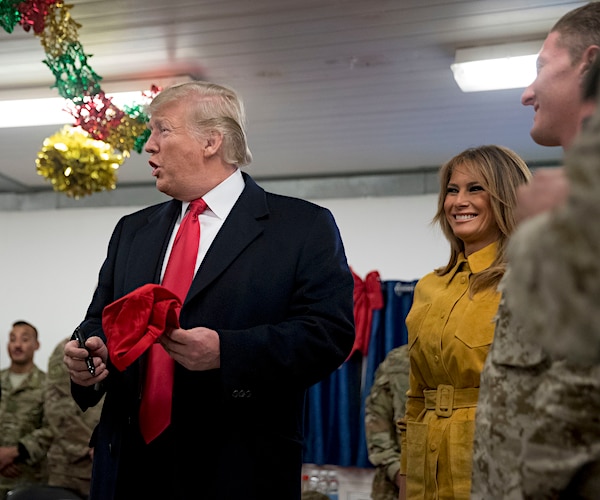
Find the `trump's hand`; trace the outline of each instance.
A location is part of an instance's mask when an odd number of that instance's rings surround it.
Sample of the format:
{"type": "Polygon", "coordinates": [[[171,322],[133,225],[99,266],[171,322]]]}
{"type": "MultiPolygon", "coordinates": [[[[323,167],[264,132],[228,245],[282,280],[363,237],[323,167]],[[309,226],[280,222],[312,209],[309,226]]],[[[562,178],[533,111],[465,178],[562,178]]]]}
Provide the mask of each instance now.
{"type": "Polygon", "coordinates": [[[69,371],[71,379],[74,383],[83,386],[90,386],[100,382],[106,378],[109,373],[106,366],[108,355],[107,347],[101,338],[96,336],[92,336],[86,340],[86,348],[81,348],[76,340],[69,341],[65,346],[63,359],[69,371]],[[89,372],[86,362],[87,356],[92,356],[93,363],[95,368],[95,376],[89,372]]]}
{"type": "Polygon", "coordinates": [[[180,329],[174,329],[162,335],[159,339],[160,342],[171,357],[186,368],[195,371],[203,371],[220,368],[220,340],[216,331],[203,327],[197,327],[188,330],[180,329]]]}

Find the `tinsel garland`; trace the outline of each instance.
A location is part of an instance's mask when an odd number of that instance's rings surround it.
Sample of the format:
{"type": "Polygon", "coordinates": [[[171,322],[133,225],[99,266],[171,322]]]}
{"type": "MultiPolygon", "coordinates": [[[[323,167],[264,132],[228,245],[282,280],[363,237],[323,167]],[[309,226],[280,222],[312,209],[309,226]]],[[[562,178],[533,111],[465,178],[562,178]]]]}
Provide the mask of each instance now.
{"type": "Polygon", "coordinates": [[[149,119],[143,108],[161,89],[153,86],[150,92],[140,93],[141,103],[119,109],[101,88],[101,78],[88,63],[90,55],[86,54],[79,40],[78,30],[82,26],[74,21],[70,12],[73,6],[65,4],[62,0],[32,0],[26,1],[0,0],[0,26],[10,34],[18,23],[27,32],[33,30],[45,51],[46,57],[43,62],[53,74],[59,95],[68,101],[67,110],[75,119],[74,127],[66,125],[60,132],[45,140],[36,160],[37,173],[51,182],[54,190],[76,198],[116,187],[117,169],[132,150],[141,153],[149,134],[146,124],[149,119]]]}
{"type": "Polygon", "coordinates": [[[89,134],[79,127],[73,127],[66,125],[59,132],[44,140],[42,149],[38,154],[36,161],[37,171],[52,183],[54,190],[66,193],[71,197],[78,198],[96,192],[115,189],[117,180],[117,170],[124,160],[123,155],[118,153],[106,142],[93,139],[89,134]]]}

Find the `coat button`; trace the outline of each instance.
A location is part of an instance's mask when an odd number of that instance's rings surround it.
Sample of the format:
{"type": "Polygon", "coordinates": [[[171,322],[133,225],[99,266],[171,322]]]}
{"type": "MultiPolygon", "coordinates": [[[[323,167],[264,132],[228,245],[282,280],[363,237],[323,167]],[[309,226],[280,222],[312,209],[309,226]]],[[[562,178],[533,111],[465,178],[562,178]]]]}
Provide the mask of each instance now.
{"type": "Polygon", "coordinates": [[[238,390],[234,390],[232,393],[232,397],[235,398],[237,398],[239,396],[239,392],[238,390]]]}

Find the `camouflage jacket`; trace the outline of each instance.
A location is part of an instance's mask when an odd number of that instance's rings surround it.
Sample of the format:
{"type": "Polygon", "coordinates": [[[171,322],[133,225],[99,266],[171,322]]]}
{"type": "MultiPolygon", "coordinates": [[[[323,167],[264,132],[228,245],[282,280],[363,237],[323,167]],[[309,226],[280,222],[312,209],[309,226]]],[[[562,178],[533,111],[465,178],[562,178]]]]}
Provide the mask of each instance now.
{"type": "Polygon", "coordinates": [[[10,379],[9,369],[0,370],[0,384],[1,388],[0,407],[0,446],[17,446],[20,442],[30,454],[30,458],[25,464],[18,464],[22,472],[18,478],[10,479],[0,475],[0,499],[16,485],[22,483],[46,481],[46,466],[44,453],[37,453],[38,446],[38,439],[36,431],[43,426],[43,405],[46,374],[35,366],[30,373],[17,388],[13,388],[10,379]]]}
{"type": "Polygon", "coordinates": [[[525,326],[524,333],[530,340],[540,344],[556,359],[565,359],[577,366],[600,364],[600,257],[600,148],[600,105],[596,113],[567,153],[565,171],[570,183],[570,193],[566,205],[531,219],[522,224],[511,240],[508,250],[508,257],[515,272],[515,279],[510,284],[510,306],[516,318],[525,326]]]}
{"type": "Polygon", "coordinates": [[[508,499],[598,498],[600,483],[600,311],[600,224],[600,106],[567,154],[565,169],[570,181],[569,199],[563,207],[528,220],[513,234],[508,249],[509,271],[503,281],[505,298],[499,312],[495,341],[482,376],[475,442],[476,451],[473,485],[473,498],[508,499]]]}
{"type": "MultiPolygon", "coordinates": [[[[519,264],[511,265],[500,286],[504,294],[498,310],[494,340],[481,375],[480,390],[474,441],[472,491],[472,500],[489,500],[553,499],[562,494],[566,498],[596,498],[598,475],[596,469],[600,463],[600,430],[596,418],[600,411],[600,382],[598,365],[574,365],[574,351],[570,353],[571,364],[558,358],[557,344],[551,353],[547,341],[536,341],[535,328],[530,320],[525,320],[525,310],[539,318],[531,309],[538,299],[525,300],[521,286],[527,286],[530,276],[523,267],[523,260],[519,260],[519,264]],[[589,489],[596,490],[588,494],[584,493],[589,489]]],[[[525,226],[513,236],[513,243],[523,244],[525,236],[532,241],[542,239],[537,229],[546,218],[542,217],[525,226]]],[[[566,328],[560,335],[568,336],[566,328]]]]}
{"type": "Polygon", "coordinates": [[[544,374],[550,365],[549,357],[540,347],[523,339],[521,326],[516,324],[503,297],[498,309],[494,339],[484,365],[480,380],[479,398],[475,420],[475,426],[471,496],[471,500],[519,500],[523,498],[521,478],[517,460],[522,450],[522,436],[525,429],[530,426],[534,409],[534,394],[544,374]]]}
{"type": "Polygon", "coordinates": [[[71,396],[69,373],[63,361],[63,354],[64,346],[69,339],[62,340],[56,347],[49,360],[47,382],[47,390],[44,408],[46,423],[52,434],[52,439],[48,452],[49,485],[66,487],[77,491],[85,497],[89,494],[92,463],[89,444],[92,432],[99,420],[102,404],[89,408],[86,412],[82,412],[71,396]]]}
{"type": "Polygon", "coordinates": [[[404,345],[390,351],[376,371],[374,383],[366,400],[365,413],[366,436],[369,459],[376,468],[372,489],[372,500],[398,500],[398,489],[394,481],[396,476],[400,469],[400,436],[395,423],[405,415],[406,393],[408,389],[409,363],[408,346],[404,345]]]}

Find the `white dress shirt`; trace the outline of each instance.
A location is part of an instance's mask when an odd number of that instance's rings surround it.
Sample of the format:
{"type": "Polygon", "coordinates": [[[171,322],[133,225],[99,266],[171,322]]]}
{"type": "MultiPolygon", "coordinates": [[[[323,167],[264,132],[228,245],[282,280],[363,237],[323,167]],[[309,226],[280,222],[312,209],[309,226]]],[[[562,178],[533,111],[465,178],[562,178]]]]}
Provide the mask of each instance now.
{"type": "MultiPolygon", "coordinates": [[[[240,169],[236,169],[234,173],[202,197],[207,204],[206,210],[199,215],[200,227],[200,241],[197,259],[195,269],[196,273],[214,239],[234,205],[244,189],[245,185],[240,169]]],[[[162,282],[175,237],[184,216],[189,206],[190,202],[182,202],[182,210],[173,230],[168,246],[161,272],[161,282],[162,282]]]]}

